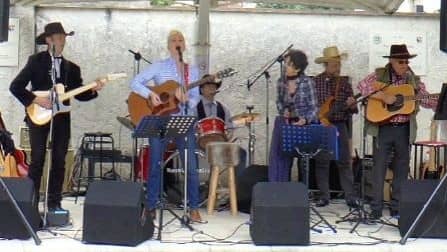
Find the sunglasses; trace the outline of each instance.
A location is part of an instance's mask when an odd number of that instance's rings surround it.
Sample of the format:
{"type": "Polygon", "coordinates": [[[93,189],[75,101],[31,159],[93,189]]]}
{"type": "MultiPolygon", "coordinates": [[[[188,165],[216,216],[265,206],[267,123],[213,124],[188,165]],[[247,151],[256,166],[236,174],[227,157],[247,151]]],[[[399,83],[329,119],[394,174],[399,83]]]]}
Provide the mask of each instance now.
{"type": "Polygon", "coordinates": [[[398,63],[402,65],[405,64],[409,65],[408,64],[410,63],[409,60],[398,60],[398,63]]]}

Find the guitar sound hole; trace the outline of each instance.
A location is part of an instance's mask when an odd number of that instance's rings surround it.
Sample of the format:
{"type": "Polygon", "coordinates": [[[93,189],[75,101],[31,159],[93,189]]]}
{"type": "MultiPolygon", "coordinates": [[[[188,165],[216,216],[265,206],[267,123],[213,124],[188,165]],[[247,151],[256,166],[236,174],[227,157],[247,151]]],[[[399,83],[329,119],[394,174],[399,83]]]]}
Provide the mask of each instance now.
{"type": "Polygon", "coordinates": [[[395,111],[396,111],[402,108],[404,100],[404,97],[401,95],[396,95],[396,100],[393,104],[389,105],[388,106],[388,111],[392,112],[395,111]]]}
{"type": "Polygon", "coordinates": [[[170,95],[168,93],[164,92],[165,93],[162,93],[159,95],[160,99],[162,102],[163,103],[164,103],[168,102],[170,95]]]}

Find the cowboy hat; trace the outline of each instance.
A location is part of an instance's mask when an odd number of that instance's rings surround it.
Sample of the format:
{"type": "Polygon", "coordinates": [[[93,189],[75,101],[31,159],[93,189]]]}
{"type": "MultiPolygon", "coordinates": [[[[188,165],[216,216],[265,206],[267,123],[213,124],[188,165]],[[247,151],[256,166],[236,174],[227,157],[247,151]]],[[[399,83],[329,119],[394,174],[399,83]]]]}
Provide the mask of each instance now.
{"type": "MultiPolygon", "coordinates": [[[[220,79],[217,81],[216,82],[214,78],[213,80],[208,81],[201,85],[199,91],[200,94],[202,94],[201,90],[205,85],[212,84],[216,85],[216,90],[217,90],[221,87],[222,83],[222,80],[220,79]]],[[[211,76],[210,74],[206,74],[201,78],[203,79],[207,78],[211,76]]]]}
{"type": "Polygon", "coordinates": [[[398,45],[391,45],[390,50],[390,55],[384,56],[382,57],[387,58],[406,59],[408,59],[413,58],[417,56],[417,54],[411,54],[409,53],[406,45],[405,44],[402,44],[398,45]]]}
{"type": "Polygon", "coordinates": [[[66,36],[70,36],[74,35],[74,31],[72,31],[68,33],[66,33],[61,23],[59,22],[55,22],[45,25],[44,30],[44,32],[37,36],[36,41],[37,44],[41,45],[46,44],[46,42],[45,38],[54,34],[65,34],[66,36]]]}
{"type": "Polygon", "coordinates": [[[315,59],[315,63],[319,64],[324,63],[331,61],[341,61],[339,60],[344,59],[347,57],[347,53],[342,53],[340,54],[338,49],[337,46],[331,46],[323,49],[323,56],[315,59]]]}

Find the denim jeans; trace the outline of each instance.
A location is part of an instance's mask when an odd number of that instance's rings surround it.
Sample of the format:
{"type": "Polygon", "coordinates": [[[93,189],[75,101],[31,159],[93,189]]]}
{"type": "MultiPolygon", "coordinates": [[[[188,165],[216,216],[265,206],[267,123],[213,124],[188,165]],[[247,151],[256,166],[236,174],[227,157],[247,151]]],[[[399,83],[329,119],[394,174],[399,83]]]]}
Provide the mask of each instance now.
{"type": "MultiPolygon", "coordinates": [[[[149,140],[151,153],[150,154],[148,169],[151,169],[148,173],[147,197],[148,209],[155,209],[159,200],[161,176],[162,172],[161,169],[163,162],[163,155],[169,139],[161,139],[158,137],[151,137],[149,140]]],[[[199,205],[199,178],[197,169],[198,163],[195,153],[196,145],[196,141],[194,132],[192,129],[187,135],[187,143],[184,137],[176,138],[175,142],[180,154],[183,165],[185,156],[184,153],[187,147],[188,159],[188,173],[187,180],[188,185],[187,192],[189,207],[192,209],[197,209],[199,205]]]]}

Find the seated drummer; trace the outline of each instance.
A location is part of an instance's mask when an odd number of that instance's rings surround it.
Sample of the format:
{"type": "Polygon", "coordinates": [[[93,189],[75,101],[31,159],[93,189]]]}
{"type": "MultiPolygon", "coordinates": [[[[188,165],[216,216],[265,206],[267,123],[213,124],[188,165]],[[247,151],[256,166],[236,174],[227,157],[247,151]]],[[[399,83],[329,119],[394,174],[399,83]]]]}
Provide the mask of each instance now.
{"type": "MultiPolygon", "coordinates": [[[[199,90],[200,94],[200,100],[196,107],[195,111],[195,115],[199,121],[205,118],[212,117],[216,117],[222,119],[225,123],[225,127],[227,130],[227,134],[226,139],[231,141],[232,131],[234,126],[231,120],[231,114],[228,108],[223,104],[215,99],[216,94],[220,91],[217,90],[222,86],[222,81],[218,79],[214,79],[201,85],[199,90]]],[[[246,167],[246,151],[241,148],[240,157],[240,162],[237,168],[236,173],[237,174],[244,168],[246,167]]],[[[205,74],[202,79],[206,78],[210,76],[209,74],[205,74]]]]}

